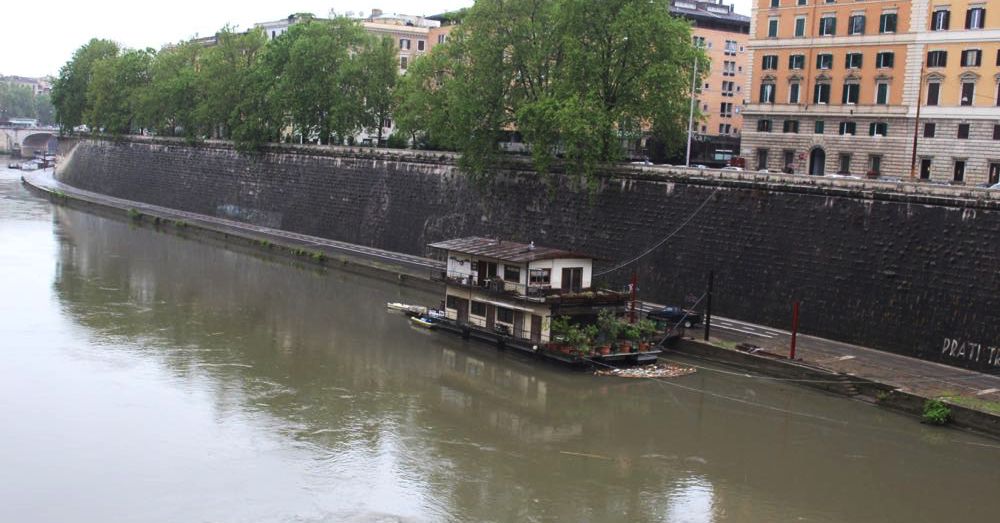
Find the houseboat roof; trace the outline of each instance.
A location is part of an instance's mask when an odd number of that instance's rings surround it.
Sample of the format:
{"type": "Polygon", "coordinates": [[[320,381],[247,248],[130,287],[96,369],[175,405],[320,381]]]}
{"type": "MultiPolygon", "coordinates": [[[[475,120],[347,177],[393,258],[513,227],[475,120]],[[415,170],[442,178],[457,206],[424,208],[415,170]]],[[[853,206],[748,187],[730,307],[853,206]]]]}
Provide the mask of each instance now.
{"type": "Polygon", "coordinates": [[[573,258],[595,259],[593,256],[564,250],[492,238],[476,237],[475,236],[448,240],[430,244],[430,247],[449,251],[453,251],[471,255],[519,263],[550,259],[573,258]]]}

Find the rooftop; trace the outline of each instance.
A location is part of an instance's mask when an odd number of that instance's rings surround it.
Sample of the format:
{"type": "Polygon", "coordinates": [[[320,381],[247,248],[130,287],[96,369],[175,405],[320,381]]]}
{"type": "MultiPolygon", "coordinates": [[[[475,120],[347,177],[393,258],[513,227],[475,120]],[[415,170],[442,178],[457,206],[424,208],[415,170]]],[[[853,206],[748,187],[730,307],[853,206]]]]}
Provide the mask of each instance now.
{"type": "Polygon", "coordinates": [[[467,237],[439,242],[428,245],[433,248],[464,253],[472,255],[519,263],[550,259],[567,258],[581,258],[592,259],[592,256],[553,248],[502,240],[493,238],[475,237],[467,237]]]}

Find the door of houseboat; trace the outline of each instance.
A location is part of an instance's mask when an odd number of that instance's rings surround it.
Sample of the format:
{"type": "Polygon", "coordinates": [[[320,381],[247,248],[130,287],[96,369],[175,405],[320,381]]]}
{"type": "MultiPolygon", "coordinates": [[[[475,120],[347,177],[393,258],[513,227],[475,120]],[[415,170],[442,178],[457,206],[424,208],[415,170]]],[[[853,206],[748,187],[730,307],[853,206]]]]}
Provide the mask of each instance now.
{"type": "Polygon", "coordinates": [[[513,314],[513,336],[516,338],[525,338],[524,325],[524,313],[521,311],[515,310],[513,314]]]}
{"type": "Polygon", "coordinates": [[[469,321],[469,300],[452,296],[450,298],[454,299],[455,305],[457,308],[457,321],[461,324],[467,324],[469,321]]]}
{"type": "Polygon", "coordinates": [[[533,314],[531,317],[531,322],[530,333],[531,341],[535,343],[539,343],[541,338],[542,318],[541,316],[533,314]]]}
{"type": "Polygon", "coordinates": [[[486,330],[491,330],[495,327],[496,313],[496,307],[492,304],[487,302],[486,307],[486,330]]]}
{"type": "Polygon", "coordinates": [[[582,290],[582,283],[583,267],[574,267],[572,268],[562,268],[562,275],[561,290],[569,292],[576,292],[582,290]]]}

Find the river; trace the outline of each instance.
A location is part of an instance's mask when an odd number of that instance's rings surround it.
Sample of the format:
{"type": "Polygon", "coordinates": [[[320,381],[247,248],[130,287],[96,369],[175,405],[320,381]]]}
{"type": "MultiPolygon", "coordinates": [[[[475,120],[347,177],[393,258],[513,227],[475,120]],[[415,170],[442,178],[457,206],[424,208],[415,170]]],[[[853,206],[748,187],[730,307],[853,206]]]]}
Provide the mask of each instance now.
{"type": "Polygon", "coordinates": [[[438,303],[439,297],[383,280],[337,270],[298,265],[54,205],[22,189],[16,171],[1,169],[0,182],[0,521],[219,522],[629,521],[634,522],[980,522],[1000,519],[1000,442],[931,426],[874,407],[782,382],[706,366],[690,376],[657,382],[603,378],[535,364],[456,337],[411,328],[403,316],[385,312],[386,301],[438,303]]]}

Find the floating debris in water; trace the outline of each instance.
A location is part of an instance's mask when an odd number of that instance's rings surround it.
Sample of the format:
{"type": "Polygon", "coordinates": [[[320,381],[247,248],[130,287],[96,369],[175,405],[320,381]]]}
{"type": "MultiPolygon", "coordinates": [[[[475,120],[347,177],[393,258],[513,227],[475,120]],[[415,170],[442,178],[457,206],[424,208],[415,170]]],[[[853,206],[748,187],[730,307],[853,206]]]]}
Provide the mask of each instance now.
{"type": "Polygon", "coordinates": [[[629,378],[664,378],[677,377],[692,374],[696,372],[695,368],[681,366],[669,363],[657,363],[638,367],[606,369],[594,371],[596,376],[611,376],[629,378]]]}

